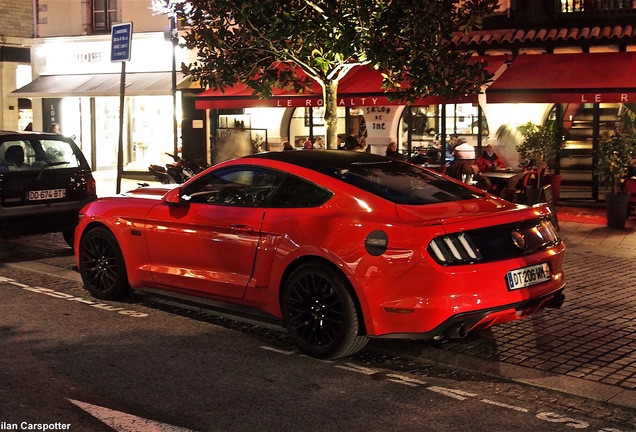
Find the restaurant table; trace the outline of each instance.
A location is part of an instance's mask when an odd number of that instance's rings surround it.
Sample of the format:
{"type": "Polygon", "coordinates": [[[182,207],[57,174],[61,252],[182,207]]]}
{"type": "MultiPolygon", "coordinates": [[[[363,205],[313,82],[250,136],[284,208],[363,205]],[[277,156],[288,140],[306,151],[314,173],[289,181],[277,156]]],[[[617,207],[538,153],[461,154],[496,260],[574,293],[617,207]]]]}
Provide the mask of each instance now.
{"type": "Polygon", "coordinates": [[[511,169],[499,169],[490,171],[480,172],[478,176],[489,180],[492,185],[493,189],[487,188],[491,192],[510,200],[515,199],[511,195],[518,187],[518,182],[524,177],[524,172],[511,169]]]}
{"type": "Polygon", "coordinates": [[[518,175],[524,173],[521,171],[517,171],[509,169],[496,169],[498,170],[481,172],[480,173],[481,176],[489,178],[494,179],[508,180],[518,175]]]}

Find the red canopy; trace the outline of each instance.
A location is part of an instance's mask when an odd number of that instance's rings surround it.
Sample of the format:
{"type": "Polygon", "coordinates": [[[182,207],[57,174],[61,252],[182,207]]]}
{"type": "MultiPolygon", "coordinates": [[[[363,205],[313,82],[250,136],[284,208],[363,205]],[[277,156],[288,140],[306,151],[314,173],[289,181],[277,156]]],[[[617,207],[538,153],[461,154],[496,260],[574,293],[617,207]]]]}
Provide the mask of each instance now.
{"type": "MultiPolygon", "coordinates": [[[[324,105],[321,86],[313,80],[311,88],[313,92],[301,95],[288,91],[274,88],[272,96],[269,100],[261,99],[253,95],[252,89],[242,84],[237,84],[223,91],[219,90],[209,89],[198,95],[195,103],[196,109],[224,109],[258,107],[320,107],[324,105]]],[[[367,66],[356,66],[340,81],[338,88],[338,106],[348,107],[369,106],[403,105],[403,101],[389,101],[386,92],[381,88],[382,77],[380,72],[367,66]]],[[[475,60],[487,62],[486,69],[493,75],[506,60],[507,56],[491,56],[487,57],[479,57],[475,60]]],[[[443,103],[444,99],[440,97],[427,97],[419,100],[411,105],[427,105],[443,103]]],[[[476,97],[467,100],[474,102],[476,97]]]]}
{"type": "Polygon", "coordinates": [[[636,102],[636,52],[613,52],[611,53],[596,53],[521,55],[515,58],[509,66],[486,91],[487,102],[522,103],[598,103],[602,102],[615,103],[636,102]]]}

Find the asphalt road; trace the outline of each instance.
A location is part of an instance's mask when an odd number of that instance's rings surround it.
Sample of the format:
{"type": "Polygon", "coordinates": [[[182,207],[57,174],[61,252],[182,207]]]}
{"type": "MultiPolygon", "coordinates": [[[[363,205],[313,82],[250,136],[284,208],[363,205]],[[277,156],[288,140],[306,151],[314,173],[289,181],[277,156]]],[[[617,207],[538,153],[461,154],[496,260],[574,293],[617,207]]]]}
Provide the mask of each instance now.
{"type": "MultiPolygon", "coordinates": [[[[99,302],[91,298],[78,282],[2,264],[0,268],[0,430],[153,431],[328,431],[447,431],[451,430],[492,431],[541,431],[552,430],[627,431],[636,429],[634,412],[571,396],[457,370],[439,368],[400,357],[400,352],[378,354],[373,344],[357,356],[333,362],[319,361],[299,354],[280,329],[163,304],[135,295],[127,303],[99,302]]],[[[70,255],[52,253],[50,259],[71,259],[70,255]]]]}

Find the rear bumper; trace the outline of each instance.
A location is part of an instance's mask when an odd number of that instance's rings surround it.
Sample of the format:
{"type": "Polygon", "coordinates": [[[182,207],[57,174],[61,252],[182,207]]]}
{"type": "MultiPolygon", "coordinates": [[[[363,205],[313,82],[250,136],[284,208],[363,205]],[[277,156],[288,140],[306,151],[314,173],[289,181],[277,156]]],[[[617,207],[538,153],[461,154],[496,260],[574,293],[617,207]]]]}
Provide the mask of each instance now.
{"type": "Polygon", "coordinates": [[[533,314],[544,308],[560,308],[565,300],[564,286],[555,292],[538,297],[506,305],[463,313],[452,316],[430,331],[422,333],[393,333],[376,336],[377,338],[418,339],[429,340],[444,336],[451,338],[463,338],[470,332],[488,328],[496,324],[517,320],[533,314]]]}
{"type": "Polygon", "coordinates": [[[70,229],[74,229],[79,220],[79,212],[85,205],[94,200],[94,198],[90,198],[82,201],[78,201],[35,205],[31,206],[4,207],[0,209],[0,236],[6,237],[64,231],[70,229]]]}

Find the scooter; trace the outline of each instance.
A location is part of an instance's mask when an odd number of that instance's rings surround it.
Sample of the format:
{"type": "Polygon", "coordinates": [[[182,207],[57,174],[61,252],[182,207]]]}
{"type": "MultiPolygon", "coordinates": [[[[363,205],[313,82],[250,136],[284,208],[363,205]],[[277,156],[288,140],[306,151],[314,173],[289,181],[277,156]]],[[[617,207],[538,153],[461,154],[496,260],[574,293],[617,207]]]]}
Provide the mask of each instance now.
{"type": "Polygon", "coordinates": [[[193,161],[186,160],[176,155],[164,153],[174,159],[174,163],[170,163],[166,164],[165,168],[159,165],[151,164],[148,169],[155,179],[156,179],[163,184],[181,184],[188,180],[198,173],[203,171],[206,167],[200,165],[193,161]]]}

